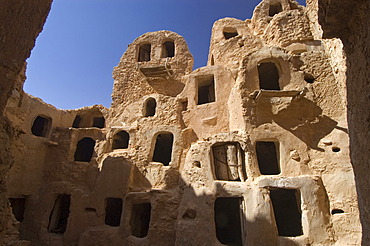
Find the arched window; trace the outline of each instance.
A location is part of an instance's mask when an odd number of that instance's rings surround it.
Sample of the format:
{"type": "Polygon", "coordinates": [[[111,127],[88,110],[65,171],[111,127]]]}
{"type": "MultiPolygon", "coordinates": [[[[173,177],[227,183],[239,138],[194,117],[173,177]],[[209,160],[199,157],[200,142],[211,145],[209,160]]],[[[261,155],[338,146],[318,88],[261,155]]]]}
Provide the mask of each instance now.
{"type": "Polygon", "coordinates": [[[36,136],[45,137],[47,136],[51,127],[51,125],[52,119],[46,116],[42,116],[40,115],[36,117],[32,125],[31,130],[32,134],[36,136]]]}
{"type": "Polygon", "coordinates": [[[175,55],[175,45],[173,41],[167,41],[163,43],[162,48],[162,53],[161,57],[163,58],[170,57],[174,57],[175,55]]]}
{"type": "Polygon", "coordinates": [[[275,64],[276,63],[270,62],[259,63],[258,67],[259,81],[260,89],[269,90],[280,90],[279,81],[279,73],[278,69],[275,64]]]}
{"type": "Polygon", "coordinates": [[[145,117],[154,116],[156,112],[156,100],[153,98],[148,98],[145,103],[144,114],[145,117]]]}
{"type": "Polygon", "coordinates": [[[151,44],[143,44],[139,46],[139,49],[138,62],[143,62],[152,60],[151,59],[151,44]]]}
{"type": "Polygon", "coordinates": [[[74,160],[77,161],[86,162],[90,162],[92,155],[94,151],[95,142],[92,138],[86,137],[82,139],[77,143],[77,147],[74,156],[74,160]]]}
{"type": "Polygon", "coordinates": [[[272,17],[277,14],[281,12],[282,12],[282,7],[281,3],[278,2],[278,3],[271,4],[269,7],[269,16],[272,17]]]}
{"type": "Polygon", "coordinates": [[[164,166],[168,166],[171,161],[172,157],[173,140],[174,138],[172,133],[166,132],[167,133],[162,133],[157,135],[153,157],[153,161],[155,162],[159,162],[163,163],[164,166]]]}
{"type": "Polygon", "coordinates": [[[115,134],[113,138],[112,149],[127,149],[129,144],[129,140],[130,136],[129,135],[126,131],[123,130],[115,134]]]}

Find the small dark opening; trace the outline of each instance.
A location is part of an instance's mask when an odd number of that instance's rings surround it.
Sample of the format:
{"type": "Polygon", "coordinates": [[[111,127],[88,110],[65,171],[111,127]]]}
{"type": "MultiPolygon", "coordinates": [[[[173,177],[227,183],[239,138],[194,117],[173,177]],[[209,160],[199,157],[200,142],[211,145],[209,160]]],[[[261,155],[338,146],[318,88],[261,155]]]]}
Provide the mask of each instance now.
{"type": "Polygon", "coordinates": [[[194,167],[201,168],[201,164],[200,161],[194,161],[193,164],[194,167]]]}
{"type": "Polygon", "coordinates": [[[160,162],[164,164],[162,165],[168,166],[171,161],[172,156],[173,140],[174,138],[172,133],[162,133],[157,136],[155,146],[153,157],[153,161],[156,162],[160,162]]]}
{"type": "Polygon", "coordinates": [[[311,74],[309,74],[305,73],[304,75],[304,79],[306,82],[311,84],[314,83],[315,79],[311,74]]]}
{"type": "Polygon", "coordinates": [[[151,211],[151,204],[149,203],[145,203],[141,204],[133,204],[132,207],[130,222],[131,230],[132,235],[136,237],[142,238],[147,236],[149,228],[150,223],[151,211]]]}
{"type": "Polygon", "coordinates": [[[94,152],[95,140],[87,137],[82,139],[77,143],[77,147],[74,156],[74,160],[77,161],[86,162],[90,162],[93,152],[94,152]]]}
{"type": "Polygon", "coordinates": [[[96,209],[95,208],[91,208],[89,207],[84,209],[86,210],[84,211],[91,213],[96,213],[96,209]]]}
{"type": "Polygon", "coordinates": [[[37,116],[32,125],[31,131],[33,135],[42,137],[46,137],[46,136],[48,133],[51,123],[51,119],[46,117],[41,116],[37,116]]]}
{"type": "Polygon", "coordinates": [[[73,122],[72,127],[75,128],[79,128],[80,124],[82,120],[81,116],[80,115],[76,115],[76,116],[73,122]]]}
{"type": "Polygon", "coordinates": [[[163,44],[162,49],[162,56],[160,57],[164,58],[169,57],[174,57],[175,55],[175,45],[173,41],[167,41],[163,44]]]}
{"type": "Polygon", "coordinates": [[[197,104],[199,105],[208,103],[215,102],[215,93],[214,76],[213,76],[206,79],[202,79],[198,81],[198,100],[197,104]]]}
{"type": "Polygon", "coordinates": [[[106,127],[105,126],[105,118],[103,117],[95,117],[93,120],[93,127],[102,128],[106,127]]]}
{"type": "Polygon", "coordinates": [[[183,217],[181,218],[186,219],[195,219],[196,217],[196,210],[192,209],[188,208],[190,209],[187,209],[183,215],[183,217]]]}
{"type": "Polygon", "coordinates": [[[228,39],[238,36],[238,32],[235,30],[231,30],[233,31],[224,31],[223,34],[226,40],[227,39],[228,39]]]}
{"type": "Polygon", "coordinates": [[[272,142],[271,142],[260,141],[256,142],[256,150],[258,163],[261,175],[275,175],[280,174],[279,162],[278,159],[276,143],[272,142]]]}
{"type": "Polygon", "coordinates": [[[70,195],[64,194],[59,194],[55,202],[53,209],[49,217],[49,220],[48,231],[52,233],[64,233],[66,230],[69,215],[70,211],[70,195]]]}
{"type": "Polygon", "coordinates": [[[214,211],[214,216],[216,228],[216,235],[219,242],[225,245],[242,246],[241,219],[240,215],[241,213],[241,208],[242,198],[233,198],[229,197],[227,198],[217,198],[215,202],[214,211]]]}
{"type": "Polygon", "coordinates": [[[213,159],[216,179],[219,180],[237,181],[241,181],[241,175],[245,178],[244,161],[241,148],[239,143],[233,143],[220,143],[212,146],[213,159]]]}
{"type": "Polygon", "coordinates": [[[269,90],[280,90],[279,81],[279,72],[274,62],[266,62],[266,63],[262,63],[258,65],[259,81],[260,85],[260,89],[269,90]]]}
{"type": "Polygon", "coordinates": [[[332,147],[332,151],[335,152],[340,152],[341,149],[338,147],[332,147]]]}
{"type": "Polygon", "coordinates": [[[286,236],[291,237],[303,235],[301,220],[300,197],[298,190],[290,189],[270,189],[270,195],[274,212],[274,214],[279,236],[286,236]]]}
{"type": "Polygon", "coordinates": [[[130,136],[129,135],[126,131],[120,131],[114,135],[113,140],[112,149],[126,149],[128,148],[130,136]]]}
{"type": "Polygon", "coordinates": [[[17,221],[22,222],[24,218],[25,204],[25,198],[9,198],[9,201],[11,205],[12,211],[13,214],[17,221]]]}
{"type": "Polygon", "coordinates": [[[341,209],[333,209],[331,212],[332,215],[336,214],[340,214],[345,212],[341,209]]]}
{"type": "Polygon", "coordinates": [[[269,16],[272,17],[277,14],[281,12],[282,12],[282,7],[281,3],[274,3],[276,4],[271,4],[269,7],[269,16]]]}
{"type": "Polygon", "coordinates": [[[154,98],[150,98],[146,100],[145,109],[144,115],[145,117],[154,116],[156,112],[156,100],[154,98]]]}
{"type": "Polygon", "coordinates": [[[211,55],[211,60],[210,65],[213,66],[215,64],[214,57],[215,56],[211,55]]]}
{"type": "Polygon", "coordinates": [[[150,61],[151,59],[151,44],[143,44],[142,45],[141,44],[139,48],[139,52],[138,61],[141,62],[150,61]]]}
{"type": "Polygon", "coordinates": [[[107,225],[114,226],[116,227],[120,225],[121,219],[122,210],[123,202],[121,198],[107,198],[106,201],[105,214],[106,212],[105,219],[105,224],[107,225]]]}
{"type": "Polygon", "coordinates": [[[188,100],[187,99],[182,101],[181,102],[181,109],[182,111],[186,111],[188,108],[188,100]]]}

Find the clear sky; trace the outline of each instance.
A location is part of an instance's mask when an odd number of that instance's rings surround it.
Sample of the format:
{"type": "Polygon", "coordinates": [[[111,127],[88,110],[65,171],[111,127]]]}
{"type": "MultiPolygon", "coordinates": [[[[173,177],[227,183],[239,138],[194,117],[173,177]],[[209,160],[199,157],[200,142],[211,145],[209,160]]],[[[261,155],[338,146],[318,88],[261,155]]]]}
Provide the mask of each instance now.
{"type": "MultiPolygon", "coordinates": [[[[113,67],[117,65],[120,58],[126,50],[128,44],[132,43],[139,36],[147,32],[162,30],[168,30],[176,32],[184,37],[194,58],[194,69],[206,65],[212,25],[216,20],[226,17],[232,17],[244,20],[251,18],[254,9],[261,0],[54,0],[52,8],[43,30],[38,39],[29,59],[26,73],[27,79],[24,87],[25,91],[61,109],[73,109],[96,104],[101,104],[110,107],[113,82],[112,75],[113,67]]],[[[299,0],[300,4],[305,4],[305,0],[299,0]]]]}

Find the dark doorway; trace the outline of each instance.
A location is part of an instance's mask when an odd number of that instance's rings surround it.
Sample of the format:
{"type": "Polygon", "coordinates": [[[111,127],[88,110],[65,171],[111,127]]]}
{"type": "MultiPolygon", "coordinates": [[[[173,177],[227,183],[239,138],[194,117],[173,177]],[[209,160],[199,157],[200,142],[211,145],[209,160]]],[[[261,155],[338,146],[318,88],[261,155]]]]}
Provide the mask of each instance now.
{"type": "Polygon", "coordinates": [[[156,112],[156,100],[153,98],[148,98],[145,103],[144,114],[145,117],[154,116],[156,112]]]}
{"type": "Polygon", "coordinates": [[[198,85],[198,97],[197,104],[199,105],[208,103],[215,102],[215,88],[214,77],[212,74],[212,76],[205,78],[198,79],[197,83],[198,85]]]}
{"type": "Polygon", "coordinates": [[[114,135],[113,140],[112,149],[126,149],[128,148],[130,136],[129,135],[126,131],[122,130],[123,131],[120,131],[114,135]]]}
{"type": "Polygon", "coordinates": [[[220,198],[217,198],[215,202],[214,209],[214,216],[216,228],[216,232],[217,238],[219,242],[225,245],[239,246],[243,246],[242,239],[242,230],[241,217],[242,209],[241,211],[242,202],[242,198],[238,197],[224,197],[220,198]]]}
{"type": "Polygon", "coordinates": [[[107,198],[106,201],[105,214],[106,212],[105,219],[105,224],[107,225],[114,226],[116,227],[120,225],[121,219],[122,210],[123,202],[121,198],[107,198]]]}
{"type": "Polygon", "coordinates": [[[151,213],[151,204],[149,203],[143,203],[141,204],[133,204],[132,206],[130,222],[131,230],[132,235],[136,237],[142,238],[147,236],[149,229],[151,213]]]}
{"type": "Polygon", "coordinates": [[[171,161],[172,157],[172,153],[173,143],[174,138],[172,133],[162,133],[157,135],[155,146],[153,157],[153,161],[156,162],[161,162],[163,165],[168,166],[171,161]]]}
{"type": "Polygon", "coordinates": [[[263,141],[260,141],[256,142],[256,149],[258,164],[260,171],[261,175],[275,175],[280,174],[280,170],[278,158],[278,154],[276,144],[275,142],[263,141]]]}
{"type": "Polygon", "coordinates": [[[106,127],[105,126],[105,118],[103,117],[97,117],[93,118],[93,127],[102,128],[106,127]]]}
{"type": "Polygon", "coordinates": [[[80,126],[80,122],[81,124],[82,119],[80,115],[76,115],[76,116],[73,122],[72,127],[75,128],[79,128],[80,126]]]}
{"type": "Polygon", "coordinates": [[[272,17],[277,14],[281,12],[282,12],[282,7],[281,3],[273,3],[275,4],[271,4],[269,7],[269,16],[272,17]]]}
{"type": "Polygon", "coordinates": [[[246,175],[245,175],[243,154],[239,143],[233,142],[227,142],[225,143],[219,143],[212,146],[213,161],[216,179],[219,180],[238,181],[245,180],[246,175]]]}
{"type": "Polygon", "coordinates": [[[175,45],[173,41],[167,41],[163,44],[162,49],[162,56],[160,57],[164,58],[169,57],[174,57],[175,55],[175,45]]]}
{"type": "Polygon", "coordinates": [[[223,36],[224,34],[225,39],[230,39],[230,38],[238,36],[238,33],[236,29],[232,28],[228,28],[223,31],[223,36]]]}
{"type": "Polygon", "coordinates": [[[49,217],[49,220],[48,231],[52,233],[63,234],[66,230],[67,224],[70,211],[70,195],[64,194],[59,194],[55,202],[53,209],[49,217]]]}
{"type": "Polygon", "coordinates": [[[279,81],[279,73],[278,69],[275,64],[276,63],[270,62],[265,62],[267,63],[262,63],[258,65],[259,82],[260,88],[260,89],[269,90],[280,90],[279,81]]]}
{"type": "Polygon", "coordinates": [[[140,45],[139,49],[138,62],[143,62],[152,60],[151,59],[151,44],[144,44],[140,45]]]}
{"type": "Polygon", "coordinates": [[[51,118],[44,116],[40,116],[40,115],[36,117],[32,125],[31,130],[32,134],[36,136],[45,137],[46,137],[49,131],[51,124],[51,118]]]}
{"type": "Polygon", "coordinates": [[[291,237],[303,235],[302,227],[301,222],[300,194],[298,190],[292,189],[282,189],[270,189],[270,195],[274,212],[275,219],[278,231],[279,236],[284,236],[291,237]]]}
{"type": "Polygon", "coordinates": [[[90,162],[91,159],[94,151],[95,142],[96,141],[91,138],[86,137],[82,139],[77,143],[77,147],[74,156],[74,160],[77,161],[86,162],[90,162]]]}
{"type": "Polygon", "coordinates": [[[24,218],[25,205],[26,201],[24,197],[20,198],[9,198],[9,202],[10,202],[13,214],[17,221],[22,222],[24,218]]]}

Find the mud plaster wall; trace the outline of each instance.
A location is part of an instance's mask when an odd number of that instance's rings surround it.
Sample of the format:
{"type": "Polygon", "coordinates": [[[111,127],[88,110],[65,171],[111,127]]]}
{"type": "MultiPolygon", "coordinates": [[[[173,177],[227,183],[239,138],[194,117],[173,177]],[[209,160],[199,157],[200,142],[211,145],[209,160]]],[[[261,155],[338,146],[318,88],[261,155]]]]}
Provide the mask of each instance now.
{"type": "Polygon", "coordinates": [[[5,176],[13,160],[9,150],[11,139],[18,134],[11,128],[7,119],[2,114],[7,101],[12,92],[15,87],[21,88],[24,80],[23,75],[23,70],[25,66],[25,60],[29,57],[31,50],[34,46],[36,38],[41,31],[49,11],[50,10],[51,0],[39,0],[23,2],[23,1],[12,1],[4,1],[1,3],[0,14],[1,25],[0,32],[0,89],[1,93],[0,102],[0,110],[1,114],[0,123],[0,201],[0,244],[7,242],[16,241],[18,237],[18,233],[14,226],[14,219],[11,213],[6,193],[6,187],[5,176]]]}
{"type": "Polygon", "coordinates": [[[115,72],[114,102],[112,109],[96,106],[76,110],[59,111],[35,98],[14,90],[7,107],[7,114],[15,128],[21,132],[21,137],[15,139],[10,147],[11,151],[19,151],[22,143],[26,152],[36,162],[29,164],[37,170],[36,175],[27,177],[21,170],[22,154],[16,154],[16,164],[9,174],[10,196],[28,196],[27,202],[32,211],[26,209],[24,222],[21,226],[21,236],[35,244],[53,245],[70,244],[89,245],[93,244],[110,245],[219,245],[214,229],[213,212],[214,201],[218,197],[244,197],[247,209],[245,214],[247,235],[245,241],[260,245],[305,245],[309,243],[331,245],[359,244],[360,231],[353,174],[349,159],[345,103],[341,98],[344,86],[335,71],[340,61],[334,63],[331,57],[337,52],[329,52],[327,47],[313,38],[317,35],[303,13],[303,8],[283,0],[284,11],[273,18],[266,18],[267,0],[256,9],[256,16],[264,16],[268,21],[256,24],[260,19],[241,21],[220,20],[213,30],[223,30],[223,24],[236,25],[242,35],[223,42],[228,48],[216,44],[222,36],[214,31],[212,35],[209,66],[213,54],[221,54],[213,59],[216,66],[210,66],[191,72],[192,59],[182,38],[172,32],[157,32],[144,35],[127,50],[115,72]],[[302,195],[302,222],[304,236],[296,238],[277,237],[269,197],[269,187],[299,189],[302,195]],[[232,182],[215,180],[211,150],[213,144],[238,141],[245,155],[245,166],[248,179],[244,182],[232,182]],[[155,59],[142,65],[147,66],[161,66],[166,59],[159,58],[160,44],[170,36],[181,50],[182,62],[175,56],[171,65],[175,75],[162,78],[147,78],[138,71],[136,48],[142,42],[152,42],[152,48],[155,59]],[[302,93],[300,97],[282,99],[277,93],[269,99],[267,94],[257,95],[258,86],[257,63],[264,60],[276,62],[281,73],[283,93],[302,93]],[[255,156],[255,144],[257,140],[278,140],[282,173],[274,177],[268,177],[260,174],[255,156]],[[71,211],[67,229],[63,236],[47,233],[49,214],[57,195],[62,193],[71,194],[71,211]],[[152,206],[152,214],[148,236],[141,239],[131,236],[129,219],[132,204],[150,202],[152,206]],[[174,136],[174,146],[170,166],[165,166],[152,160],[155,137],[162,132],[171,132],[174,136]],[[214,73],[217,92],[216,101],[205,105],[196,105],[196,78],[214,73]],[[104,225],[105,206],[104,201],[107,196],[124,199],[123,217],[119,228],[104,225]],[[35,108],[53,118],[53,127],[48,138],[33,137],[29,131],[33,117],[39,113],[29,108],[35,108]],[[284,40],[284,28],[275,33],[276,39],[265,38],[262,43],[255,35],[271,28],[286,19],[289,26],[294,18],[301,24],[295,34],[284,40]],[[77,142],[84,137],[90,137],[96,140],[92,161],[88,162],[75,162],[73,158],[77,142]],[[98,113],[106,118],[105,128],[101,129],[91,127],[71,128],[75,116],[87,114],[92,117],[98,113]],[[130,133],[130,143],[127,149],[111,150],[112,136],[120,129],[130,133]],[[244,44],[234,40],[243,39],[245,34],[256,46],[270,44],[279,48],[265,47],[240,56],[244,44]],[[143,116],[143,106],[150,96],[157,101],[157,111],[153,117],[143,116]],[[311,85],[304,82],[304,72],[312,73],[317,81],[311,85]],[[336,208],[344,209],[344,214],[331,216],[329,211],[336,208]],[[222,54],[234,53],[235,60],[223,59],[222,54]],[[42,155],[32,149],[33,144],[43,147],[42,155]],[[341,153],[332,153],[332,147],[341,147],[341,153]],[[267,232],[264,238],[258,236],[260,231],[267,232]],[[122,71],[133,72],[132,78],[122,71]],[[133,86],[134,81],[140,81],[140,86],[133,86]],[[173,87],[162,86],[172,81],[173,87]],[[16,183],[17,176],[25,183],[16,183]],[[131,64],[125,71],[124,64],[131,64]]]}

